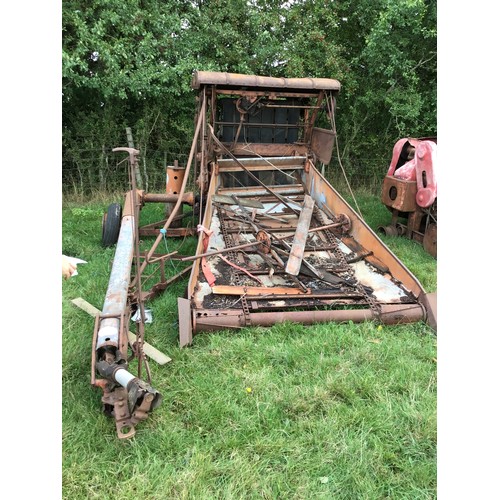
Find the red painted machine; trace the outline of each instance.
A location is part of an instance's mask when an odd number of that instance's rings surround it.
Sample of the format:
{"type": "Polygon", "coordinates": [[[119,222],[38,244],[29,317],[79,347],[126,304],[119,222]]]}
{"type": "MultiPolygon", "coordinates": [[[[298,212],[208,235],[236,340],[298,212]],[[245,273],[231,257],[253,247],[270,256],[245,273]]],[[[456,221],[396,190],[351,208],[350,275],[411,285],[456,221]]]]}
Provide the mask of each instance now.
{"type": "Polygon", "coordinates": [[[433,256],[437,258],[437,187],[436,174],[437,138],[404,138],[397,141],[394,147],[391,164],[382,185],[382,201],[392,213],[391,225],[385,226],[379,226],[379,232],[388,235],[402,235],[420,242],[426,251],[433,256]]]}

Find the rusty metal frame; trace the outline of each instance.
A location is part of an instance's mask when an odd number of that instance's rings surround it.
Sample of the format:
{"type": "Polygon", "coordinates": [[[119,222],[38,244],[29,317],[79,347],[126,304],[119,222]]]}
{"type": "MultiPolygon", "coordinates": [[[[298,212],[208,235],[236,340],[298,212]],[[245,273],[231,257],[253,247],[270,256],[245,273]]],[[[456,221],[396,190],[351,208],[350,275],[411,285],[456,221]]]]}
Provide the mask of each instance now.
{"type": "MultiPolygon", "coordinates": [[[[139,380],[145,398],[127,412],[122,410],[131,375],[123,371],[126,365],[109,368],[102,364],[103,346],[98,344],[103,323],[113,317],[118,322],[120,339],[131,308],[140,307],[142,317],[143,303],[167,289],[169,285],[188,276],[186,297],[178,297],[179,343],[183,347],[192,343],[194,335],[204,331],[242,328],[254,325],[268,326],[285,321],[313,324],[318,322],[375,321],[388,324],[425,321],[437,329],[436,294],[427,294],[415,277],[338,193],[316,167],[316,163],[329,161],[335,144],[335,131],[315,127],[320,112],[334,113],[334,100],[341,87],[337,80],[308,78],[288,79],[208,72],[195,72],[192,85],[199,93],[193,140],[186,166],[174,185],[167,182],[167,193],[146,193],[136,189],[132,178],[132,190],[127,194],[120,235],[134,228],[136,238],[127,237],[125,252],[117,250],[112,272],[132,256],[132,243],[135,249],[135,269],[129,264],[127,300],[115,299],[114,283],[111,279],[103,312],[96,320],[93,337],[92,384],[104,389],[103,403],[114,410],[119,438],[129,438],[135,424],[146,417],[155,406],[156,391],[139,380]],[[237,96],[246,96],[250,106],[265,97],[264,107],[293,107],[294,127],[304,130],[295,142],[274,142],[276,135],[264,135],[265,142],[237,142],[240,125],[248,118],[246,108],[238,108],[237,96]],[[194,228],[182,227],[182,204],[198,205],[197,244],[195,254],[190,256],[161,252],[157,249],[163,238],[190,235],[194,228]],[[217,125],[227,123],[220,119],[219,107],[224,99],[241,114],[240,124],[231,122],[237,128],[231,141],[219,139],[217,125]],[[140,227],[139,211],[146,202],[167,204],[166,219],[140,227]],[[165,263],[170,259],[192,264],[168,280],[165,274],[165,263]],[[138,252],[138,237],[155,236],[149,250],[138,252]],[[198,186],[199,194],[186,193],[187,182],[191,174],[198,186]],[[146,290],[145,283],[151,284],[159,269],[160,279],[146,290]],[[96,369],[104,378],[96,381],[96,369]],[[110,300],[116,307],[106,308],[110,300]]],[[[264,117],[253,126],[281,128],[283,123],[265,121],[264,117]]],[[[129,150],[132,168],[139,151],[129,150]]],[[[138,356],[143,339],[141,334],[134,353],[138,356]]]]}
{"type": "MultiPolygon", "coordinates": [[[[299,82],[240,75],[199,72],[193,76],[193,88],[205,91],[212,98],[208,125],[213,127],[212,148],[205,164],[200,166],[211,179],[204,184],[206,202],[202,224],[208,233],[223,226],[223,243],[204,251],[207,234],[200,235],[196,255],[188,286],[188,299],[179,299],[179,316],[183,318],[180,335],[181,346],[190,344],[195,333],[226,328],[239,328],[250,325],[270,325],[283,320],[296,321],[307,324],[324,321],[356,321],[375,320],[390,324],[411,321],[427,321],[437,328],[434,294],[427,294],[416,278],[355,212],[316,168],[314,160],[329,162],[336,132],[314,127],[322,100],[333,101],[341,86],[335,81],[305,79],[299,82]],[[216,126],[222,123],[214,108],[221,99],[240,96],[264,96],[269,99],[300,96],[304,101],[304,142],[293,144],[239,143],[218,141],[216,126]],[[281,222],[268,219],[264,228],[249,220],[250,211],[236,203],[232,207],[214,201],[227,196],[268,203],[272,199],[298,203],[299,209],[296,213],[280,214],[281,222]],[[243,170],[251,181],[256,174],[261,178],[273,170],[266,163],[280,157],[280,165],[272,165],[281,172],[294,172],[298,179],[293,185],[270,184],[265,186],[224,186],[223,177],[243,170]],[[401,293],[401,303],[392,303],[377,298],[377,292],[357,280],[357,269],[365,266],[401,293]],[[301,227],[289,218],[295,216],[298,223],[305,197],[313,197],[316,207],[310,230],[342,218],[343,224],[317,232],[316,244],[311,244],[303,234],[309,221],[301,227]],[[329,279],[329,283],[353,281],[358,283],[351,291],[334,292],[330,290],[311,291],[304,283],[308,278],[329,279]],[[318,251],[327,253],[332,263],[350,267],[346,272],[317,268],[309,263],[314,258],[317,241],[322,242],[318,251]],[[276,276],[285,276],[289,281],[288,290],[275,284],[276,293],[270,293],[271,288],[251,281],[263,276],[271,266],[276,276]],[[262,246],[256,237],[258,228],[260,234],[264,232],[273,243],[283,239],[283,247],[273,249],[274,255],[262,256],[262,246]],[[301,244],[292,251],[297,252],[299,265],[303,257],[305,266],[286,267],[294,235],[301,244]],[[212,265],[211,273],[220,273],[214,285],[207,287],[200,256],[204,258],[204,266],[212,265]],[[232,297],[234,306],[217,305],[216,297],[232,297]],[[254,260],[260,255],[262,266],[250,269],[248,265],[248,255],[254,260]],[[255,244],[244,244],[234,236],[242,233],[255,244]],[[226,222],[221,217],[228,209],[234,211],[226,222]],[[242,265],[248,271],[247,275],[237,270],[242,265]],[[188,300],[191,318],[186,320],[188,300]],[[280,259],[286,269],[280,269],[280,259]],[[288,244],[283,236],[289,235],[288,244]],[[207,294],[199,292],[204,287],[207,294]]],[[[225,122],[236,127],[238,122],[225,122]]],[[[264,127],[274,126],[265,122],[264,127]]]]}

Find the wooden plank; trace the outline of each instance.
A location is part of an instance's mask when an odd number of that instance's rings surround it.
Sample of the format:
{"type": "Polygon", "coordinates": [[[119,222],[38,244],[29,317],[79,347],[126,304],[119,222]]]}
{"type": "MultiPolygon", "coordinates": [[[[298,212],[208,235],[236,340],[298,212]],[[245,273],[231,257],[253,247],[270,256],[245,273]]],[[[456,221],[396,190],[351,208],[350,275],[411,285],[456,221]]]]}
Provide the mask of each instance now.
{"type": "MultiPolygon", "coordinates": [[[[159,364],[162,365],[172,361],[172,359],[148,343],[144,342],[143,347],[144,353],[159,364]]],[[[98,309],[83,299],[79,297],[72,300],[72,303],[92,316],[95,317],[100,313],[99,309],[98,309]]],[[[132,343],[136,341],[136,336],[131,331],[127,331],[129,341],[132,343]]]]}
{"type": "Polygon", "coordinates": [[[311,294],[311,290],[309,288],[306,293],[301,288],[283,287],[264,287],[242,286],[220,285],[216,285],[212,287],[212,293],[216,294],[233,295],[243,295],[245,294],[249,296],[268,295],[273,295],[277,294],[282,295],[307,295],[311,294]]]}
{"type": "Polygon", "coordinates": [[[299,274],[302,262],[306,242],[315,203],[313,198],[306,194],[304,197],[304,203],[301,211],[289,256],[285,271],[289,274],[296,276],[299,274]]]}

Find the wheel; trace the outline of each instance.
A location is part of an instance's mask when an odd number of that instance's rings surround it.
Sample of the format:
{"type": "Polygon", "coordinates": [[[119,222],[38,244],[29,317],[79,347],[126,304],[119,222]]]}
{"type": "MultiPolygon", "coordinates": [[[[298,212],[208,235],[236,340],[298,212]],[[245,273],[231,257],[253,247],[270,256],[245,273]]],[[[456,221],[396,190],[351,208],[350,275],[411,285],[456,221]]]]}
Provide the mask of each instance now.
{"type": "Polygon", "coordinates": [[[102,226],[102,238],[101,242],[104,247],[108,247],[113,245],[117,242],[120,229],[121,225],[122,211],[121,204],[116,203],[109,205],[107,212],[103,215],[102,226]]]}

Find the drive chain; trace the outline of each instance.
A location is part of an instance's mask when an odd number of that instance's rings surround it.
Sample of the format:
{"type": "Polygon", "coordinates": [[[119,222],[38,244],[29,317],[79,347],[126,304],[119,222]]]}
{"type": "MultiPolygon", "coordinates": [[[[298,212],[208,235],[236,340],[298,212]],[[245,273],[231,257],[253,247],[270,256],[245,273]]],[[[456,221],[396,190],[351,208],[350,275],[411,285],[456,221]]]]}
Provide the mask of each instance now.
{"type": "MultiPolygon", "coordinates": [[[[321,232],[326,235],[328,241],[332,247],[332,252],[337,260],[346,270],[343,274],[347,275],[348,279],[353,283],[357,291],[361,293],[369,306],[376,322],[380,322],[381,316],[381,306],[357,279],[355,276],[354,270],[350,264],[347,261],[345,253],[341,249],[339,243],[341,240],[333,234],[333,233],[330,229],[326,229],[321,232]]],[[[329,223],[323,213],[315,207],[314,211],[314,215],[320,223],[322,225],[326,225],[329,223]]]]}

